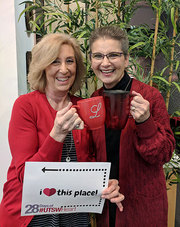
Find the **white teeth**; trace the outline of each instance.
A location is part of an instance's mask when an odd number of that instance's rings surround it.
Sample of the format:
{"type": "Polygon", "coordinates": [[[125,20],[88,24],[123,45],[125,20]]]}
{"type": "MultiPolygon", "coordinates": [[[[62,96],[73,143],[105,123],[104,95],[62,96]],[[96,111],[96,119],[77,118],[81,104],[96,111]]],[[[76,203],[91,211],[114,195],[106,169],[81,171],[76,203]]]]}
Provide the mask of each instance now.
{"type": "Polygon", "coordinates": [[[58,81],[63,82],[68,80],[68,78],[56,78],[58,81]]]}
{"type": "Polygon", "coordinates": [[[100,70],[104,73],[109,73],[113,72],[113,70],[100,70]]]}

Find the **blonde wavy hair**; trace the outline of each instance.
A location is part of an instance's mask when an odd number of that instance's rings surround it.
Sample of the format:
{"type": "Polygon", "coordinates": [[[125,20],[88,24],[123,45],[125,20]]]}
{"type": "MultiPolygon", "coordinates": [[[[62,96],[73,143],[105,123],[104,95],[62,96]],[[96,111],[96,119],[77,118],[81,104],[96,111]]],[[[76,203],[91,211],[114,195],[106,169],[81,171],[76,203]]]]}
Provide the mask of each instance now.
{"type": "Polygon", "coordinates": [[[29,67],[28,80],[31,89],[35,90],[39,90],[41,92],[45,93],[45,89],[47,81],[46,80],[45,70],[47,66],[48,66],[55,60],[56,60],[59,54],[60,49],[63,44],[67,44],[71,46],[74,50],[76,62],[76,75],[75,80],[70,90],[70,93],[73,94],[81,88],[83,81],[85,77],[86,70],[83,61],[82,53],[81,53],[79,45],[76,40],[70,36],[66,34],[58,33],[53,33],[45,35],[33,48],[32,51],[32,57],[31,62],[29,67]]]}

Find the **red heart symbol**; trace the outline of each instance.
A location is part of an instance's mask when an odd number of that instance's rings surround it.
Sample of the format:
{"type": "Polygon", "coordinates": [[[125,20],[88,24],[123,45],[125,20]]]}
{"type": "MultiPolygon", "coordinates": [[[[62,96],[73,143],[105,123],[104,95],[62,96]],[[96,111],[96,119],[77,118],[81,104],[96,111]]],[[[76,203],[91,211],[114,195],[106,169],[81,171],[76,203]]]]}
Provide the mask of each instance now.
{"type": "Polygon", "coordinates": [[[54,188],[48,189],[50,188],[45,188],[43,191],[44,194],[48,196],[50,196],[56,193],[56,189],[54,188]]]}

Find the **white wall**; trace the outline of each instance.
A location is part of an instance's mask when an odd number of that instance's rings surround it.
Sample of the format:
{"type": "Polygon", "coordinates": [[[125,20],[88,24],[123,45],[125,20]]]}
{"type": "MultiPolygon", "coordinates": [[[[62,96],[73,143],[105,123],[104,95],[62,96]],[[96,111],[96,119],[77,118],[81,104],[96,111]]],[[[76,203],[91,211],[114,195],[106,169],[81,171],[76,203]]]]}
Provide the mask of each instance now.
{"type": "Polygon", "coordinates": [[[0,201],[2,197],[3,184],[6,182],[7,170],[11,160],[11,156],[8,144],[8,128],[12,107],[15,100],[18,96],[18,94],[26,93],[26,72],[25,53],[27,50],[31,50],[33,43],[33,37],[27,37],[25,30],[24,20],[23,19],[17,24],[17,18],[20,11],[22,11],[24,6],[19,6],[20,0],[9,0],[7,1],[0,1],[0,25],[1,29],[0,36],[0,201]]]}
{"type": "Polygon", "coordinates": [[[25,9],[25,5],[20,5],[18,4],[24,1],[20,0],[14,0],[15,4],[15,16],[16,36],[16,40],[17,56],[17,60],[18,84],[18,95],[24,94],[27,93],[27,89],[26,72],[26,53],[27,51],[31,51],[34,41],[34,36],[26,33],[25,22],[25,18],[23,14],[22,16],[19,21],[18,21],[20,13],[25,9]]]}
{"type": "Polygon", "coordinates": [[[0,173],[0,196],[2,196],[2,190],[3,184],[6,178],[7,169],[11,159],[8,144],[8,140],[7,136],[9,119],[12,106],[14,101],[18,94],[17,87],[17,73],[16,42],[15,32],[14,9],[14,0],[7,1],[0,1],[0,13],[1,17],[0,24],[1,29],[0,36],[0,109],[1,107],[0,114],[0,158],[0,168],[1,166],[0,173]]]}

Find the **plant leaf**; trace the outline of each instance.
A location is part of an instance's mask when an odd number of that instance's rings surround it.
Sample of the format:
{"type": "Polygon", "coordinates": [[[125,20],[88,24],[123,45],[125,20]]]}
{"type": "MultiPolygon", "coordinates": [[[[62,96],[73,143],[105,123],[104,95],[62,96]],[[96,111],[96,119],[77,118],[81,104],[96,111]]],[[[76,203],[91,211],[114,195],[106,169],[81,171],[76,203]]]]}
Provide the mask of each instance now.
{"type": "Polygon", "coordinates": [[[139,42],[135,44],[129,48],[129,52],[130,51],[140,46],[145,45],[145,42],[139,42]]]}
{"type": "Polygon", "coordinates": [[[177,27],[175,21],[175,10],[173,6],[171,9],[171,21],[174,29],[177,34],[177,27]]]}
{"type": "Polygon", "coordinates": [[[180,93],[180,86],[178,85],[179,84],[173,81],[172,84],[174,84],[180,93]]]}
{"type": "Polygon", "coordinates": [[[158,79],[162,81],[168,85],[169,87],[170,84],[167,80],[159,76],[154,76],[151,78],[156,79],[158,79]]]}

